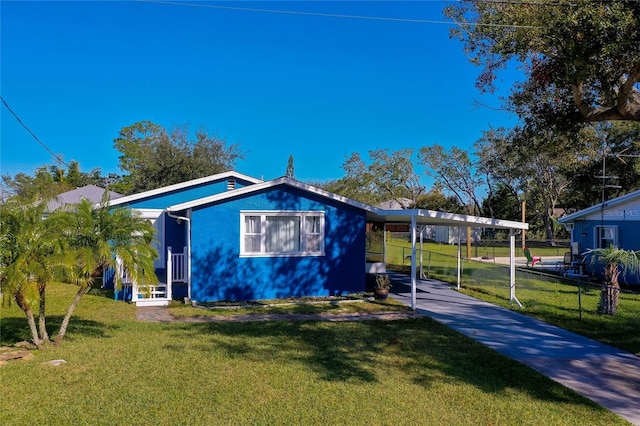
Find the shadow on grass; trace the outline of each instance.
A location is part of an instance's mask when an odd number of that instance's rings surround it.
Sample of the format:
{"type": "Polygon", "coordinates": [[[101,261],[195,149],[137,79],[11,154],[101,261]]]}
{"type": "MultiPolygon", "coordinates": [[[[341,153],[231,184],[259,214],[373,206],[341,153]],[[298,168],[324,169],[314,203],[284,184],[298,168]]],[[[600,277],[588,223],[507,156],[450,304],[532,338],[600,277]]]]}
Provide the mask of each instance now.
{"type": "MultiPolygon", "coordinates": [[[[5,345],[10,346],[22,341],[28,341],[32,338],[26,317],[7,317],[0,320],[0,345],[5,345]]],[[[106,324],[92,320],[88,320],[76,317],[72,317],[65,336],[65,340],[73,340],[74,336],[82,336],[102,338],[108,337],[107,329],[113,329],[112,325],[107,326],[106,324]]],[[[47,331],[52,339],[57,332],[64,317],[60,316],[52,316],[47,318],[47,331]]]]}
{"type": "MultiPolygon", "coordinates": [[[[364,384],[382,382],[387,374],[406,375],[416,384],[428,388],[443,382],[468,383],[488,393],[500,393],[515,388],[541,400],[595,405],[536,372],[428,318],[424,318],[389,321],[378,320],[336,323],[324,322],[278,321],[235,323],[214,323],[173,325],[167,330],[178,341],[198,341],[197,345],[185,349],[201,351],[204,357],[207,353],[223,351],[221,356],[272,365],[302,364],[316,373],[321,380],[364,384]],[[180,339],[188,334],[189,339],[180,339]]],[[[175,351],[177,356],[186,348],[176,344],[166,345],[165,349],[175,351]]]]}

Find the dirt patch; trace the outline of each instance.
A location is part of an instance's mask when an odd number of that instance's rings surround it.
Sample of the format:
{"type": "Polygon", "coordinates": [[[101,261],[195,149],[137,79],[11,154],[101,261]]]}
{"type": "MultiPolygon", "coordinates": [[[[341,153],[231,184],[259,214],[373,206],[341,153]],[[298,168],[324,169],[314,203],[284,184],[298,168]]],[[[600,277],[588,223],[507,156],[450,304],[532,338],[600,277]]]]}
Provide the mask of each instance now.
{"type": "Polygon", "coordinates": [[[215,315],[203,317],[175,317],[170,314],[167,308],[163,307],[145,307],[137,309],[137,319],[141,321],[152,322],[171,322],[194,323],[221,322],[276,321],[329,321],[333,322],[348,321],[377,320],[385,320],[385,321],[419,317],[419,313],[408,311],[389,311],[365,313],[356,313],[334,314],[329,313],[307,314],[271,314],[267,313],[263,314],[231,315],[215,315]]]}

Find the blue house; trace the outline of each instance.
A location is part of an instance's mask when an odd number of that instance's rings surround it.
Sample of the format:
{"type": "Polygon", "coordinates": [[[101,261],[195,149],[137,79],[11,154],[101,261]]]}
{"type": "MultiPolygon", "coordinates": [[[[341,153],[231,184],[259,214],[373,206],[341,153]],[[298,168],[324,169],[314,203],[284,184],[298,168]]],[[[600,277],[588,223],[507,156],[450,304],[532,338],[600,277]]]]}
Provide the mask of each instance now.
{"type": "Polygon", "coordinates": [[[139,304],[164,304],[173,298],[186,298],[197,301],[266,299],[293,296],[324,296],[362,291],[365,286],[365,229],[367,212],[371,207],[285,177],[266,182],[235,172],[228,172],[120,198],[109,204],[137,210],[142,217],[151,221],[157,231],[156,245],[160,254],[156,261],[156,272],[161,284],[146,294],[134,288],[132,300],[139,304]]]}
{"type": "Polygon", "coordinates": [[[264,181],[231,171],[112,200],[108,205],[131,208],[153,223],[156,230],[156,243],[159,254],[155,265],[160,284],[151,288],[139,289],[131,282],[129,289],[130,299],[138,305],[166,305],[170,300],[186,298],[195,302],[226,300],[256,300],[297,296],[326,296],[365,291],[366,263],[366,223],[410,223],[414,234],[419,224],[433,224],[449,226],[482,226],[509,229],[527,229],[527,224],[424,210],[384,210],[346,198],[286,177],[264,181]]]}
{"type": "MultiPolygon", "coordinates": [[[[640,250],[640,190],[638,190],[579,211],[558,219],[571,233],[572,250],[574,255],[582,253],[595,248],[605,248],[611,245],[628,250],[640,250]]],[[[638,277],[634,274],[628,274],[620,277],[620,282],[628,284],[640,284],[638,277]]],[[[593,268],[587,265],[587,271],[596,275],[602,275],[602,267],[593,268]]]]}

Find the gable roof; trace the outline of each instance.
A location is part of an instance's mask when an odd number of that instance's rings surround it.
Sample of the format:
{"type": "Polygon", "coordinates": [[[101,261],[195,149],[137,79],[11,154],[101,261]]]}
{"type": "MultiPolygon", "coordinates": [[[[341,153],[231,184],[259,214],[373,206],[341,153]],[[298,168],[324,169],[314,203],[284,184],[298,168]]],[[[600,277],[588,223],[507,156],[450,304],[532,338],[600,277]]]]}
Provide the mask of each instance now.
{"type": "MultiPolygon", "coordinates": [[[[79,188],[59,194],[53,199],[47,202],[46,210],[52,212],[57,209],[66,205],[71,205],[80,203],[84,199],[96,204],[101,202],[106,189],[93,185],[87,185],[79,188]]],[[[122,195],[113,191],[108,191],[109,199],[114,200],[123,197],[122,195]]]]}
{"type": "Polygon", "coordinates": [[[393,223],[411,223],[414,216],[417,224],[437,224],[449,226],[470,226],[505,229],[528,229],[527,223],[465,215],[419,209],[398,210],[388,209],[382,209],[341,196],[287,177],[282,177],[277,179],[263,182],[234,190],[167,207],[168,212],[178,212],[208,204],[282,185],[302,190],[366,211],[368,220],[393,223]]]}
{"type": "Polygon", "coordinates": [[[280,185],[284,185],[319,195],[366,211],[377,210],[375,207],[353,200],[304,183],[287,177],[283,177],[268,181],[262,181],[253,185],[221,193],[179,204],[168,207],[167,210],[173,212],[181,211],[238,196],[251,193],[265,189],[272,188],[280,185]]]}
{"type": "Polygon", "coordinates": [[[603,208],[615,207],[633,200],[640,198],[640,190],[637,190],[621,196],[590,207],[576,212],[563,217],[557,220],[561,223],[569,223],[595,213],[599,213],[603,208]]]}
{"type": "Polygon", "coordinates": [[[219,180],[234,178],[244,180],[254,184],[260,183],[264,181],[233,171],[230,171],[221,173],[187,181],[147,191],[122,197],[114,202],[110,202],[109,205],[113,206],[125,203],[129,203],[135,201],[163,194],[182,189],[184,189],[203,184],[219,180]]]}

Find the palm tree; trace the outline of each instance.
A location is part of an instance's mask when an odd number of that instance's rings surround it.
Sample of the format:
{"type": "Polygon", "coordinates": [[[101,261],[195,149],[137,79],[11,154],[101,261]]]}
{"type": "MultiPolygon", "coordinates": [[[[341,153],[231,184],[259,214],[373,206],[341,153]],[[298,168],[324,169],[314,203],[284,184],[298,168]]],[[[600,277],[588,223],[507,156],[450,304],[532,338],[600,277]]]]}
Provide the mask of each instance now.
{"type": "Polygon", "coordinates": [[[64,270],[72,267],[74,263],[65,257],[64,240],[60,238],[60,233],[55,216],[44,217],[46,203],[22,202],[16,198],[0,206],[0,221],[2,228],[0,235],[0,285],[2,292],[3,304],[15,303],[25,314],[31,331],[33,343],[39,348],[50,341],[46,326],[46,286],[62,275],[64,270]],[[33,311],[38,306],[38,323],[37,328],[33,311]]]}
{"type": "MultiPolygon", "coordinates": [[[[87,293],[104,268],[120,265],[127,269],[129,276],[140,286],[157,283],[153,262],[158,252],[151,246],[154,230],[150,223],[125,209],[107,209],[104,204],[96,209],[91,202],[84,200],[73,210],[61,211],[45,216],[46,203],[22,202],[14,199],[0,206],[0,221],[2,228],[0,235],[0,288],[4,304],[15,302],[26,315],[33,342],[39,349],[50,342],[46,327],[46,286],[57,279],[75,283],[79,288],[67,311],[53,343],[58,344],[64,339],[70,319],[82,296],[87,293]],[[39,309],[38,325],[35,320],[34,309],[37,305],[39,309]]],[[[122,287],[121,274],[116,274],[116,287],[122,287]]]]}
{"type": "Polygon", "coordinates": [[[590,256],[591,264],[597,264],[604,263],[604,281],[605,285],[602,290],[598,311],[605,314],[616,315],[619,299],[620,286],[618,280],[621,274],[625,274],[629,272],[638,272],[640,264],[640,252],[630,250],[626,250],[613,246],[605,248],[592,249],[586,252],[586,255],[590,256]]]}
{"type": "MultiPolygon", "coordinates": [[[[130,278],[139,286],[156,284],[158,280],[155,274],[153,263],[158,254],[151,244],[154,236],[154,229],[151,224],[128,209],[109,209],[106,205],[106,198],[97,209],[88,200],[83,200],[70,215],[59,217],[66,222],[66,237],[69,242],[68,255],[76,260],[72,278],[78,284],[79,288],[64,317],[54,343],[59,344],[64,337],[71,317],[80,300],[90,289],[95,279],[107,268],[112,267],[116,269],[122,267],[126,269],[130,278]]],[[[116,288],[122,288],[122,274],[115,273],[116,288]]]]}

